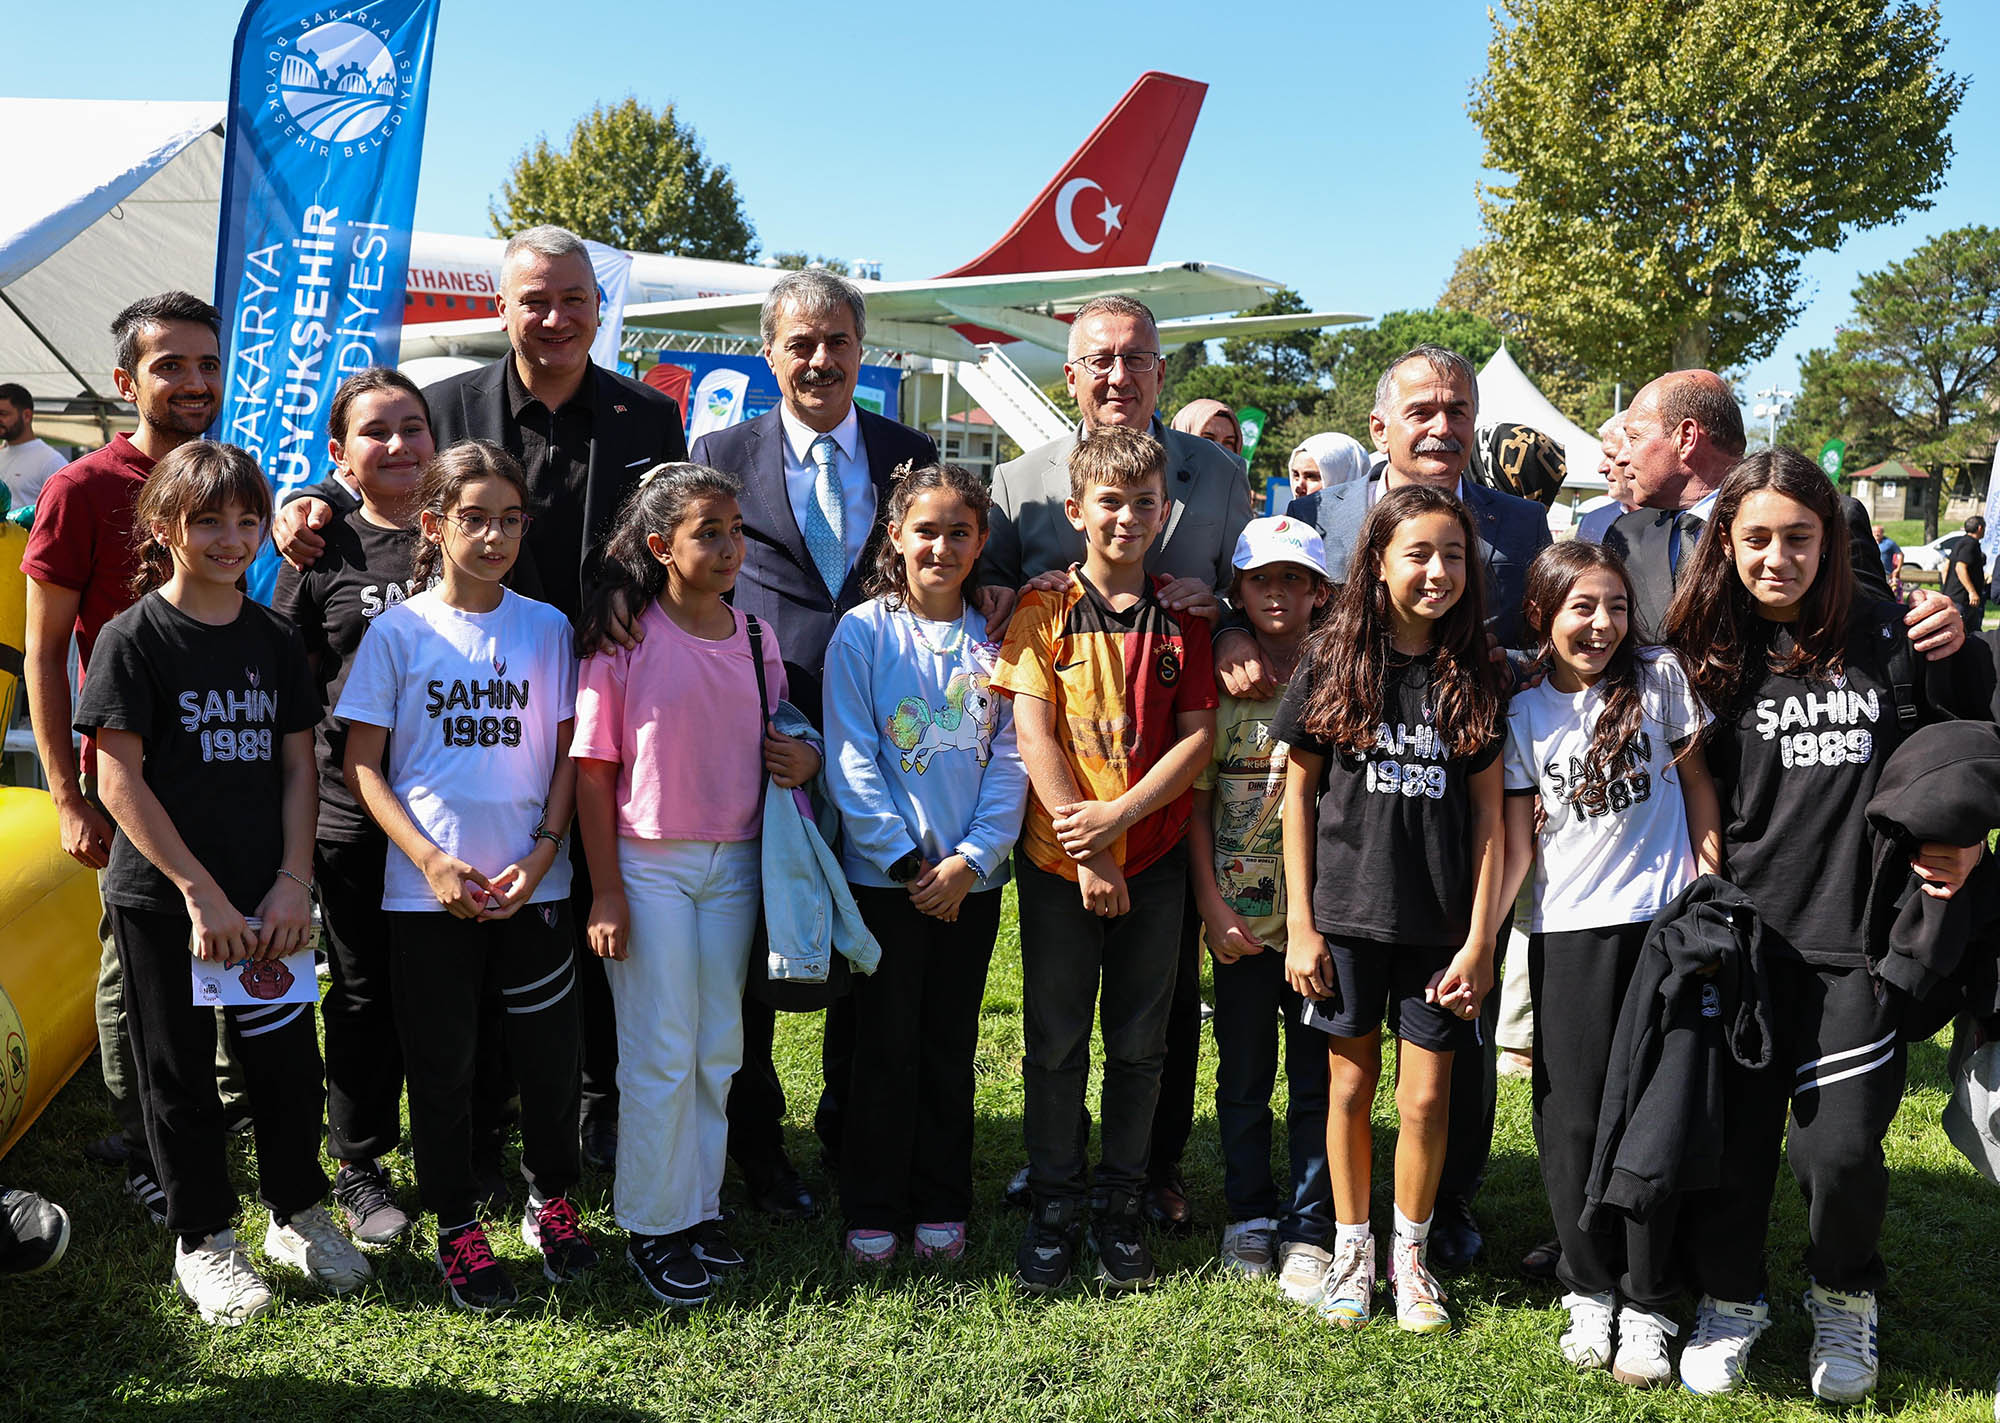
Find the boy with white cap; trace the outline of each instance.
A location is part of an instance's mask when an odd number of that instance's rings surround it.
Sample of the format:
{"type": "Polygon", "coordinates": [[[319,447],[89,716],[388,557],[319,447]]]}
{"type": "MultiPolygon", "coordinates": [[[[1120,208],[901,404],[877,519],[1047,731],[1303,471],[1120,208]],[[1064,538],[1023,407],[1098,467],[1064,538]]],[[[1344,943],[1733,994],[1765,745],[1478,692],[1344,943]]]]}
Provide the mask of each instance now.
{"type": "Polygon", "coordinates": [[[1325,1247],[1333,1225],[1325,1136],[1327,1089],[1324,1037],[1301,1023],[1299,998],[1286,984],[1282,819],[1287,754],[1271,734],[1285,687],[1303,649],[1309,628],[1330,597],[1323,541],[1311,523],[1277,516],[1250,520],[1237,541],[1230,597],[1250,621],[1259,656],[1279,684],[1269,700],[1244,700],[1220,690],[1213,758],[1196,777],[1189,833],[1190,876],[1214,970],[1215,1030],[1219,1053],[1216,1108],[1225,1163],[1225,1195],[1229,1217],[1220,1252],[1224,1269],[1253,1277],[1277,1274],[1287,1296],[1309,1305],[1320,1293],[1331,1258],[1325,1247]],[[1282,1198],[1270,1171],[1272,1119],[1269,1105],[1278,1061],[1281,1022],[1289,1093],[1290,1191],[1282,1198]]]}

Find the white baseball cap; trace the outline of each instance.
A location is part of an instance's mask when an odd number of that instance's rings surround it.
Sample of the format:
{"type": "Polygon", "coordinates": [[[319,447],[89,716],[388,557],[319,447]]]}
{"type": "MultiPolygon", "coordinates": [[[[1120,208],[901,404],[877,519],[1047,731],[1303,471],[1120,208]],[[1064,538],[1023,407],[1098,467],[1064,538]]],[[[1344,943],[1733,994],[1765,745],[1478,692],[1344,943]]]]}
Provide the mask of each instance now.
{"type": "Polygon", "coordinates": [[[1236,544],[1233,560],[1235,569],[1246,571],[1277,563],[1295,563],[1309,568],[1328,578],[1323,539],[1311,524],[1289,516],[1256,518],[1246,524],[1236,544]]]}

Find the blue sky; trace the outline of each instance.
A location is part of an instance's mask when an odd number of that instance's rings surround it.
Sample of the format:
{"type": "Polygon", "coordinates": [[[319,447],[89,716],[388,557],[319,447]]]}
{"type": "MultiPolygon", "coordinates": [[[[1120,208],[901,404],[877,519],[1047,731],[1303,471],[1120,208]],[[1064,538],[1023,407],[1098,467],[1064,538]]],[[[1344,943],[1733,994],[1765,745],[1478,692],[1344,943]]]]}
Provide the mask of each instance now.
{"type": "MultiPolygon", "coordinates": [[[[1426,6],[1336,3],[1096,6],[1017,0],[1005,6],[861,5],[831,7],[442,0],[417,226],[436,231],[486,233],[486,205],[517,154],[541,132],[558,139],[596,101],[674,102],[733,175],[764,246],[880,260],[888,280],[929,277],[979,253],[1000,233],[1142,70],[1161,68],[1211,85],[1154,256],[1222,262],[1295,285],[1317,308],[1377,313],[1434,302],[1460,249],[1477,240],[1482,144],[1464,102],[1484,63],[1489,27],[1483,2],[1446,0],[1426,6]]],[[[103,0],[85,6],[24,5],[9,19],[9,92],[22,96],[184,99],[225,97],[237,8],[223,0],[174,7],[103,0]]],[[[1981,71],[2000,50],[2000,9],[1981,0],[1944,0],[1948,66],[1974,80],[1953,127],[1957,154],[1935,206],[1807,260],[1811,306],[1743,385],[1794,384],[1797,356],[1832,339],[1858,274],[1899,258],[1939,230],[2000,218],[2000,87],[1981,71]]]]}

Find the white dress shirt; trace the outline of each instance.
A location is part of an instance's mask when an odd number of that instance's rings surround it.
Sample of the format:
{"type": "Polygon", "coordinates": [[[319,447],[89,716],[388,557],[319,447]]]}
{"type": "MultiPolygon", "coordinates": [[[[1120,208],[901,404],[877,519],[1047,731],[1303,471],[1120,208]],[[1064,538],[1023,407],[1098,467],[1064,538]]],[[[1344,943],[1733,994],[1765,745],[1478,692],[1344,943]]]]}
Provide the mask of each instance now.
{"type": "MultiPolygon", "coordinates": [[[[855,408],[851,406],[844,420],[829,433],[837,445],[833,466],[842,491],[843,531],[847,566],[851,569],[862,552],[875,516],[876,496],[855,408]]],[[[807,526],[807,510],[812,506],[819,469],[811,456],[811,446],[820,434],[798,420],[782,404],[778,407],[785,438],[785,481],[788,500],[802,535],[807,526]]]]}

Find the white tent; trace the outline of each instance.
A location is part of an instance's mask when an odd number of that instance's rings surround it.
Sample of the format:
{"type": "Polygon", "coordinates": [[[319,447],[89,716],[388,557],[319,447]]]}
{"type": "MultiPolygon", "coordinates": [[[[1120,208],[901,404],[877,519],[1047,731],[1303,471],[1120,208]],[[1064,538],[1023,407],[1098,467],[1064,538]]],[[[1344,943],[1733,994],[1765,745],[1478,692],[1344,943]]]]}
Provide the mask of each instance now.
{"type": "Polygon", "coordinates": [[[1600,440],[1572,422],[1547,400],[1520,368],[1503,344],[1478,375],[1478,422],[1483,425],[1505,421],[1524,425],[1545,433],[1563,447],[1568,460],[1564,488],[1601,492],[1608,486],[1597,470],[1602,454],[1600,440]]]}
{"type": "Polygon", "coordinates": [[[0,130],[20,140],[0,197],[0,382],[19,382],[36,397],[38,434],[66,441],[99,444],[109,433],[103,418],[121,413],[112,379],[113,352],[108,327],[111,317],[138,297],[173,288],[212,295],[223,156],[223,103],[68,100],[0,98],[0,130]]]}

